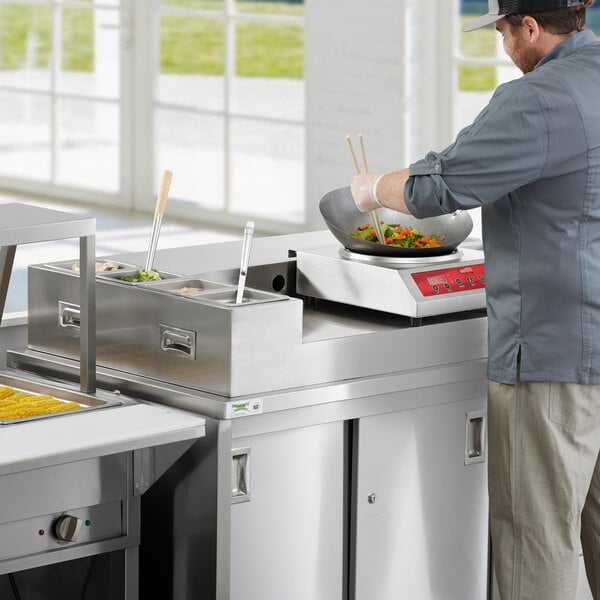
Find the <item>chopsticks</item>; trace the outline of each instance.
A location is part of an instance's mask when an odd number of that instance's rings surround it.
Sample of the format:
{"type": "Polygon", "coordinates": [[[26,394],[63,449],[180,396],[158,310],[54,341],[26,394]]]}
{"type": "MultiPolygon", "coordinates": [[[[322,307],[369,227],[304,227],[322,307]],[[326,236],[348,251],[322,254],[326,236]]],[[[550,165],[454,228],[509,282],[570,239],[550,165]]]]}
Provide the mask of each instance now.
{"type": "MultiPolygon", "coordinates": [[[[371,210],[370,215],[371,221],[376,234],[378,242],[384,245],[386,244],[380,222],[376,210],[371,210]]],[[[354,165],[356,174],[360,174],[361,172],[359,163],[349,134],[346,137],[347,142],[354,165]]],[[[365,173],[369,172],[363,136],[359,134],[359,140],[361,152],[365,173]]]]}

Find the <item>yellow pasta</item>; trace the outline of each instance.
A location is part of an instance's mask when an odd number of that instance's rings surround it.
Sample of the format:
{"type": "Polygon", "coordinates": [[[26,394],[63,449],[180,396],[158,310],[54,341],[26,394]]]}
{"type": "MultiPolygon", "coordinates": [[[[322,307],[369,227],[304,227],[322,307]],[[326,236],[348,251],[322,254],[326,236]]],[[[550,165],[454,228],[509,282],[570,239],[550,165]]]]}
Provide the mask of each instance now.
{"type": "Polygon", "coordinates": [[[14,394],[15,394],[15,390],[13,388],[9,387],[0,387],[0,400],[4,399],[14,394]]]}
{"type": "Polygon", "coordinates": [[[13,389],[8,387],[0,387],[0,419],[5,420],[13,420],[45,415],[79,409],[81,406],[74,402],[63,402],[56,399],[49,395],[37,395],[24,392],[17,392],[13,389]]]}

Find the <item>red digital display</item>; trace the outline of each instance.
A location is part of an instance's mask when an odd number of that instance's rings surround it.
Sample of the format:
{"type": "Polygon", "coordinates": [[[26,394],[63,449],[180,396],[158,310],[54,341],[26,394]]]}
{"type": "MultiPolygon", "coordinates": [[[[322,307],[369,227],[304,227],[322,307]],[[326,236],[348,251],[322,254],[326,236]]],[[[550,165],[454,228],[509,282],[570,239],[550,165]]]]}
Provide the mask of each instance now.
{"type": "Polygon", "coordinates": [[[446,283],[448,283],[447,282],[446,278],[442,275],[435,275],[437,276],[430,277],[429,276],[428,281],[432,286],[435,285],[442,285],[446,283]]]}
{"type": "Polygon", "coordinates": [[[484,265],[481,263],[472,265],[448,268],[425,272],[413,273],[412,277],[421,292],[424,296],[432,296],[484,288],[485,284],[484,265]]]}

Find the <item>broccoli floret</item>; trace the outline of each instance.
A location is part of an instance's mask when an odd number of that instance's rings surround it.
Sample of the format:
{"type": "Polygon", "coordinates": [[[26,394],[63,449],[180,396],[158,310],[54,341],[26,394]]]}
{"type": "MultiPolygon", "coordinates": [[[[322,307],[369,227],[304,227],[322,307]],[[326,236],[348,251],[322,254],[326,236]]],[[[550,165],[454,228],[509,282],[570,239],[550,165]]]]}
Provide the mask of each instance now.
{"type": "Polygon", "coordinates": [[[156,271],[139,269],[135,273],[134,275],[126,275],[120,278],[124,281],[134,283],[137,282],[144,282],[157,281],[162,280],[160,276],[156,271]]]}
{"type": "Polygon", "coordinates": [[[161,279],[160,275],[156,271],[150,270],[139,270],[136,272],[137,280],[141,282],[157,281],[161,279]]]}

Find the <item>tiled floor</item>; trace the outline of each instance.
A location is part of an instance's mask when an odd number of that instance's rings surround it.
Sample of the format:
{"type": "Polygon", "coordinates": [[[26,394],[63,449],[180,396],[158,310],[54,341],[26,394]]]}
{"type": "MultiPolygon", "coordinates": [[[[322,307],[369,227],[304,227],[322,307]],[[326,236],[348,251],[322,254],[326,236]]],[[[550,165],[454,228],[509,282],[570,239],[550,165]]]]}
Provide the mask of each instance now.
{"type": "MultiPolygon", "coordinates": [[[[73,213],[96,217],[96,256],[102,256],[141,251],[147,251],[152,227],[152,215],[134,213],[112,209],[82,208],[74,205],[40,201],[33,198],[0,193],[0,203],[20,202],[73,213]]],[[[25,311],[27,304],[27,265],[46,261],[55,261],[76,259],[79,252],[78,239],[55,242],[21,245],[17,248],[4,314],[25,311]]],[[[229,229],[220,229],[188,224],[171,219],[165,214],[161,228],[158,249],[240,239],[243,233],[229,229]]]]}

